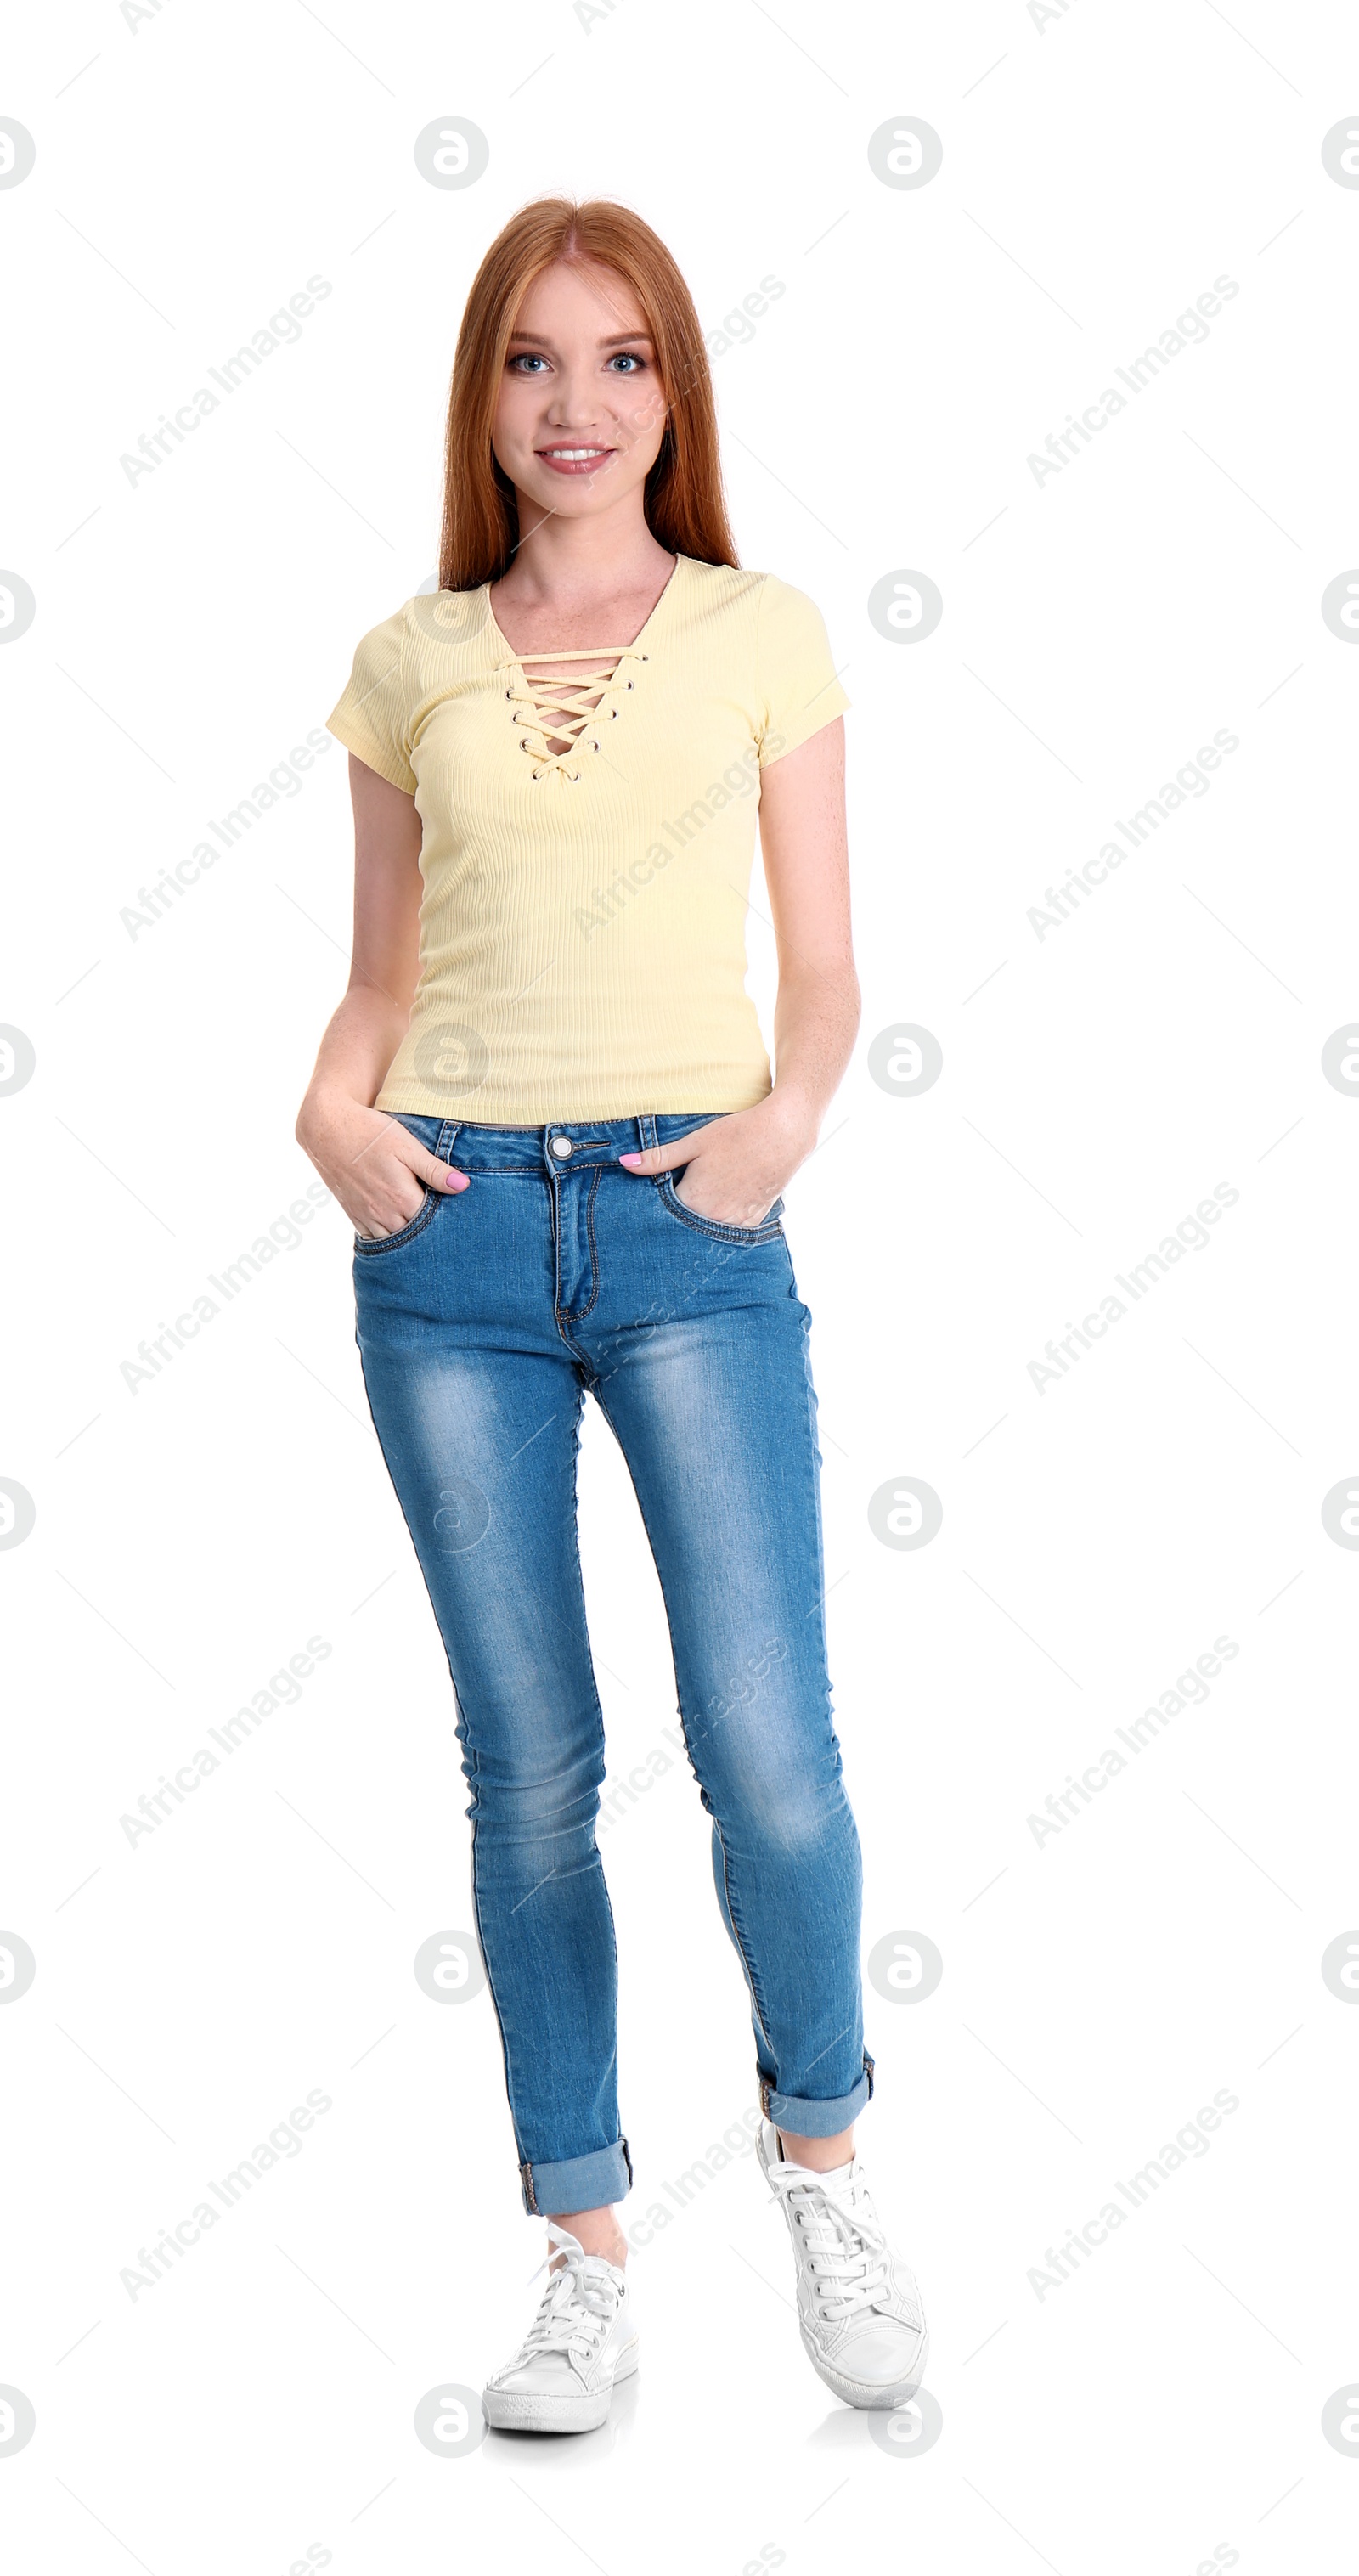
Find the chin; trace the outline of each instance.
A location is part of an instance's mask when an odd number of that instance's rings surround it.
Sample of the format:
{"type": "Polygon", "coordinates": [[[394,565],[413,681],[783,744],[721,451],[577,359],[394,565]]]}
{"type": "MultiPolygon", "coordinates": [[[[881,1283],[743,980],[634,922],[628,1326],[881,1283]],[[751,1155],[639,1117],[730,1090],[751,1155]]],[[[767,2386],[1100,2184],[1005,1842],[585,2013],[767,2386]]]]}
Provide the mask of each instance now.
{"type": "Polygon", "coordinates": [[[538,468],[528,486],[535,502],[559,516],[582,514],[605,500],[612,505],[626,487],[613,472],[580,479],[557,475],[550,469],[538,468]]]}

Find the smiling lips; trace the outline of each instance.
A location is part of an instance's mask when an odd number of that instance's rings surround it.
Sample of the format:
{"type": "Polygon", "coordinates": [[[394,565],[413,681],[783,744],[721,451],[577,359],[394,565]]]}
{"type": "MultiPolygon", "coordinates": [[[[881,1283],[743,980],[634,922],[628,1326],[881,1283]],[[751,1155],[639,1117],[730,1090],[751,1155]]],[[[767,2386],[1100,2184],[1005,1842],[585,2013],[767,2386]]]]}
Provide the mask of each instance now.
{"type": "Polygon", "coordinates": [[[555,472],[575,476],[588,475],[599,469],[616,452],[607,447],[563,445],[535,450],[541,460],[555,472]]]}

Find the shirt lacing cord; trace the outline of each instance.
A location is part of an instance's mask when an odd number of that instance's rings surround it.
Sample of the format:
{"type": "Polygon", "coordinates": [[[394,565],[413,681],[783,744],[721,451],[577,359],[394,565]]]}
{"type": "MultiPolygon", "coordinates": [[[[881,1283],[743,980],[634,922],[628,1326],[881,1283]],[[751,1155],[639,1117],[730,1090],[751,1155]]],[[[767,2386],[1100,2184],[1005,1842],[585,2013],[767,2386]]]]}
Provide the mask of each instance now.
{"type": "MultiPolygon", "coordinates": [[[[628,659],[645,664],[650,655],[631,646],[533,653],[525,658],[533,664],[573,662],[585,666],[572,676],[531,676],[522,656],[505,666],[509,683],[504,694],[512,704],[514,725],[521,728],[521,749],[531,757],[533,783],[552,773],[566,783],[580,783],[581,769],[568,766],[584,748],[595,754],[602,749],[598,734],[586,735],[587,726],[617,720],[620,709],[603,704],[628,659]],[[565,738],[567,748],[558,754],[549,750],[550,741],[565,738]]],[[[627,692],[637,685],[631,674],[622,681],[627,692]]]]}

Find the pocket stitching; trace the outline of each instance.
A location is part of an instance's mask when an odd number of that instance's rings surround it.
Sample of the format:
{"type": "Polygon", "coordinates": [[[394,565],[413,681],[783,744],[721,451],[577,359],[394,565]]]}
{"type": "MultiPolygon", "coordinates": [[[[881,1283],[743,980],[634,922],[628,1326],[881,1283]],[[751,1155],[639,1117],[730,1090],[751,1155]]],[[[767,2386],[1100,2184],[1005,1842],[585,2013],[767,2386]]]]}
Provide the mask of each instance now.
{"type": "MultiPolygon", "coordinates": [[[[745,1228],[706,1218],[679,1201],[672,1174],[668,1172],[658,1177],[657,1189],[662,1205],[680,1222],[688,1228],[721,1240],[750,1245],[778,1239],[782,1234],[781,1215],[768,1217],[756,1228],[745,1228]]],[[[781,1211],[782,1201],[777,1199],[774,1206],[781,1211]]]]}
{"type": "Polygon", "coordinates": [[[384,1252],[407,1243],[423,1230],[431,1218],[441,1196],[425,1184],[425,1202],[407,1226],[392,1235],[380,1238],[363,1238],[355,1233],[354,1248],[356,1254],[370,1255],[384,1252]]]}

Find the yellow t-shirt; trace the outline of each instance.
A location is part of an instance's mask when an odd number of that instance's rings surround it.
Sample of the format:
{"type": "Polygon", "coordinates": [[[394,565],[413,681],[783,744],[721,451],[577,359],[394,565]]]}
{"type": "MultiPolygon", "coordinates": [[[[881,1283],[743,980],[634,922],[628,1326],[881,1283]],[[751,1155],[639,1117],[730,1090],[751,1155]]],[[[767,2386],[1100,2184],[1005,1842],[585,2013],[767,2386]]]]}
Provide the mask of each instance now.
{"type": "Polygon", "coordinates": [[[366,764],[414,798],[422,823],[419,981],[409,1026],[377,1099],[383,1109],[506,1125],[751,1107],[771,1089],[770,1066],[746,983],[745,921],[761,772],[847,708],[819,611],[804,594],[773,577],[679,556],[663,594],[631,646],[602,639],[598,653],[515,655],[494,620],[488,588],[417,596],[364,637],[328,729],[366,764]],[[545,663],[567,678],[530,678],[545,663]]]}

